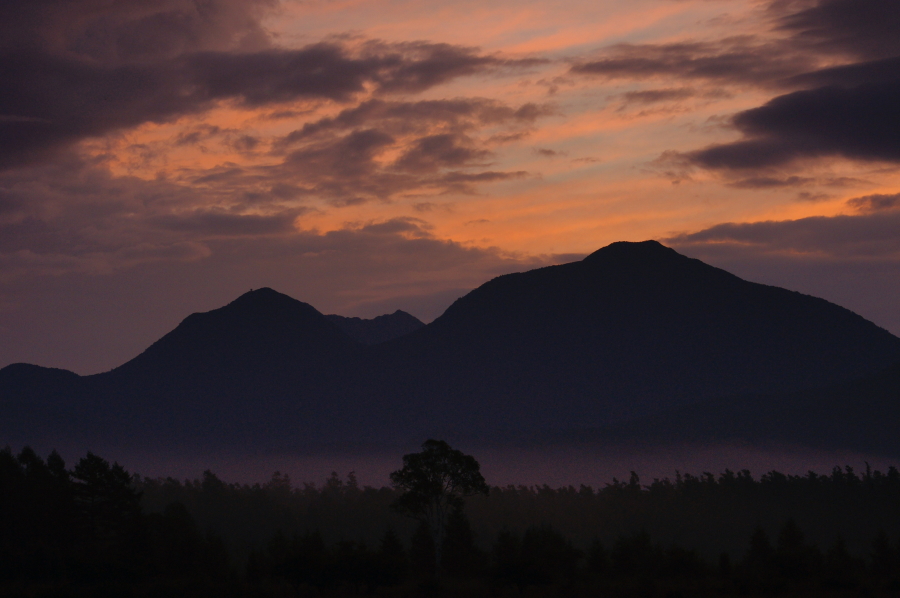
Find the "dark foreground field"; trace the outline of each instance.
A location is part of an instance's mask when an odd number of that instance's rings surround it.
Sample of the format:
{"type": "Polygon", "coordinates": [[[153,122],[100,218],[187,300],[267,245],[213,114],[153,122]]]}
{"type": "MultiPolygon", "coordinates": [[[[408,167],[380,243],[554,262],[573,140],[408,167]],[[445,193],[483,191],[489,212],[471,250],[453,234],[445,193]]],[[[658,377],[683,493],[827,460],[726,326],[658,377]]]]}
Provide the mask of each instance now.
{"type": "Polygon", "coordinates": [[[320,484],[295,484],[279,473],[264,484],[229,484],[207,471],[197,480],[145,479],[90,453],[69,469],[56,453],[44,459],[27,448],[16,455],[10,450],[0,451],[0,594],[7,596],[552,596],[888,596],[900,593],[900,473],[835,468],[830,474],[793,476],[772,472],[756,478],[746,471],[642,481],[635,473],[626,481],[612,480],[602,487],[492,486],[489,496],[474,496],[448,518],[440,572],[435,572],[433,543],[427,529],[391,510],[399,490],[358,485],[354,475],[343,478],[335,474],[320,484]]]}

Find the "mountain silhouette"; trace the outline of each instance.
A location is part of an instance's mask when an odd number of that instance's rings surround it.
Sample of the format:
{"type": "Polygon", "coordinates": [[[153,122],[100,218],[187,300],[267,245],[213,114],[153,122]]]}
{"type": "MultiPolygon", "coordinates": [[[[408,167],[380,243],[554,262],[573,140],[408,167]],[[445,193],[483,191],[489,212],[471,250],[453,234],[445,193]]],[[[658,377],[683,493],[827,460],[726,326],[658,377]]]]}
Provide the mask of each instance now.
{"type": "Polygon", "coordinates": [[[310,390],[340,375],[346,365],[362,350],[362,346],[312,306],[268,288],[249,291],[222,308],[189,316],[173,330],[132,360],[107,373],[87,377],[93,388],[107,400],[108,411],[120,430],[128,430],[140,425],[141,434],[170,439],[174,444],[201,437],[219,443],[218,438],[228,438],[230,442],[252,442],[252,438],[299,427],[295,424],[284,425],[305,415],[303,409],[316,406],[316,397],[309,394],[310,390]],[[152,420],[146,417],[147,413],[157,413],[152,420]]]}
{"type": "Polygon", "coordinates": [[[111,371],[107,376],[118,379],[153,376],[165,373],[165,380],[188,379],[230,387],[235,384],[249,383],[256,387],[270,383],[278,384],[278,377],[303,378],[317,373],[337,360],[345,359],[359,348],[357,344],[325,316],[309,305],[268,288],[263,288],[246,293],[224,307],[209,312],[191,314],[175,328],[134,359],[111,371]]]}
{"type": "MultiPolygon", "coordinates": [[[[564,435],[616,428],[701,408],[709,410],[695,434],[710,434],[719,418],[736,417],[725,406],[752,396],[757,410],[786,396],[805,397],[872,376],[900,362],[900,339],[851,312],[821,299],[747,281],[651,241],[608,245],[578,262],[497,277],[456,301],[442,316],[424,327],[403,311],[369,321],[323,315],[309,305],[268,289],[253,290],[220,309],[189,317],[136,358],[107,373],[84,377],[19,364],[0,370],[0,432],[9,437],[17,429],[54,439],[77,433],[115,446],[228,447],[243,450],[289,450],[318,443],[390,442],[443,434],[484,438],[547,431],[564,435]]],[[[757,426],[773,425],[770,419],[756,417],[757,426]]],[[[831,406],[840,411],[840,393],[831,406]]]]}
{"type": "Polygon", "coordinates": [[[364,319],[357,317],[346,317],[332,314],[325,316],[345,333],[356,341],[366,345],[373,345],[388,341],[407,334],[425,326],[425,324],[407,312],[398,310],[393,313],[379,316],[372,319],[364,319]]]}
{"type": "Polygon", "coordinates": [[[384,380],[391,396],[404,398],[396,409],[415,420],[441,421],[449,431],[552,428],[563,429],[606,424],[650,415],[713,398],[753,393],[769,393],[819,387],[871,373],[900,360],[900,340],[852,312],[823,300],[775,287],[751,283],[653,242],[613,243],[581,261],[498,277],[459,299],[439,318],[419,331],[385,345],[374,361],[372,376],[402,368],[410,374],[399,380],[384,380]]]}

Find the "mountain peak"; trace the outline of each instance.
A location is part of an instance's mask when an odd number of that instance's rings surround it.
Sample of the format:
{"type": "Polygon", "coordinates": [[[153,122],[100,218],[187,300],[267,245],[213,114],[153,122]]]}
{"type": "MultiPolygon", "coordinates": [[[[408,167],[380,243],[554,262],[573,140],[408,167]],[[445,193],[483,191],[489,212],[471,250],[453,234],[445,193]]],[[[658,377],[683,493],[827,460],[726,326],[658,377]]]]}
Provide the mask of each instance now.
{"type": "Polygon", "coordinates": [[[188,318],[194,320],[198,318],[207,319],[211,317],[229,319],[233,318],[258,322],[265,321],[272,325],[277,326],[279,320],[285,319],[296,322],[298,318],[306,320],[318,320],[322,318],[322,314],[312,306],[306,303],[267,287],[253,289],[241,295],[223,307],[200,314],[194,314],[188,318]]]}
{"type": "Polygon", "coordinates": [[[583,261],[587,263],[610,260],[638,260],[642,261],[666,259],[686,259],[682,255],[654,240],[648,240],[640,242],[615,242],[600,249],[585,257],[583,261]]]}
{"type": "Polygon", "coordinates": [[[254,306],[272,304],[290,304],[303,303],[295,299],[266,286],[258,289],[253,289],[241,295],[227,305],[230,306],[254,306]]]}
{"type": "Polygon", "coordinates": [[[239,371],[245,372],[247,380],[253,377],[252,370],[269,371],[283,366],[298,371],[311,368],[328,355],[343,356],[357,345],[310,305],[269,288],[260,288],[245,293],[224,307],[188,316],[172,331],[160,339],[137,357],[116,369],[122,371],[143,370],[154,372],[176,369],[186,376],[203,374],[225,379],[239,371]]]}

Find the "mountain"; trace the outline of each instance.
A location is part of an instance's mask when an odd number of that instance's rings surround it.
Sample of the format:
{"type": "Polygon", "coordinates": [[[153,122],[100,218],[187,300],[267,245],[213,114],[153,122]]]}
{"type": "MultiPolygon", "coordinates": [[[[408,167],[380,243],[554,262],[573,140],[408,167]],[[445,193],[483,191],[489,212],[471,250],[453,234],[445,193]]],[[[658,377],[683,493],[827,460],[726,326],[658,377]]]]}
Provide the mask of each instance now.
{"type": "MultiPolygon", "coordinates": [[[[873,373],[900,360],[900,340],[850,311],[820,299],[775,287],[751,283],[651,241],[642,243],[615,243],[590,255],[582,261],[497,277],[455,302],[443,315],[423,329],[387,344],[370,362],[365,384],[376,378],[406,426],[414,429],[428,422],[439,422],[447,432],[489,434],[493,430],[571,429],[605,425],[664,412],[698,402],[727,396],[771,393],[821,387],[873,373]],[[386,373],[401,370],[407,373],[402,379],[388,379],[386,373]]],[[[346,392],[361,392],[360,385],[346,392]]]]}
{"type": "Polygon", "coordinates": [[[222,308],[192,315],[134,359],[107,373],[89,377],[90,384],[106,401],[118,429],[129,430],[137,428],[142,436],[165,438],[174,443],[241,444],[269,436],[280,441],[320,409],[313,389],[331,383],[360,352],[363,347],[312,306],[265,287],[246,293],[222,308]]]}
{"type": "Polygon", "coordinates": [[[349,336],[358,342],[367,345],[373,345],[388,341],[407,334],[425,326],[425,324],[407,312],[398,310],[391,314],[382,315],[371,319],[364,319],[356,317],[346,317],[338,315],[326,315],[327,318],[349,336]]]}
{"type": "Polygon", "coordinates": [[[272,385],[282,385],[281,379],[306,379],[347,358],[359,349],[358,344],[325,316],[309,305],[268,288],[263,288],[246,293],[222,308],[189,316],[174,329],[135,358],[102,376],[117,380],[145,379],[144,383],[213,384],[217,389],[238,387],[249,392],[272,385]]]}
{"type": "MultiPolygon", "coordinates": [[[[218,310],[191,316],[133,360],[109,372],[87,377],[20,364],[0,370],[0,432],[7,438],[24,431],[50,439],[78,435],[115,446],[165,447],[170,450],[229,448],[245,451],[290,450],[322,443],[383,442],[446,435],[486,438],[547,431],[570,437],[574,431],[608,430],[634,422],[666,421],[667,414],[692,413],[713,428],[721,420],[779,408],[766,402],[790,397],[815,397],[824,389],[866,378],[900,362],[900,339],[847,310],[823,300],[774,287],[751,283],[653,242],[614,243],[577,262],[497,277],[456,301],[442,316],[424,327],[402,312],[367,321],[323,315],[309,305],[266,288],[250,292],[218,310]],[[753,407],[729,412],[729,401],[746,401],[755,396],[753,407]]],[[[844,395],[835,395],[830,407],[820,407],[822,419],[840,411],[844,395]]],[[[860,417],[878,418],[876,411],[860,417]]]]}

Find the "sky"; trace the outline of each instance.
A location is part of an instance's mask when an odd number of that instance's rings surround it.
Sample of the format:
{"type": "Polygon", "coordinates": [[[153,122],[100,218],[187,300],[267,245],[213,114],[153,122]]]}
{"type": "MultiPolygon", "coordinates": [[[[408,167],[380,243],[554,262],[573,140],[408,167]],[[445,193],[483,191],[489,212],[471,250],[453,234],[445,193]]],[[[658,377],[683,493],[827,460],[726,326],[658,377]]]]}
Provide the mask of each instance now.
{"type": "Polygon", "coordinates": [[[653,239],[751,280],[825,297],[900,335],[900,35],[900,4],[895,0],[575,0],[565,2],[433,0],[34,0],[0,3],[0,321],[0,367],[22,361],[89,374],[108,370],[135,356],[191,313],[220,307],[252,288],[269,286],[329,313],[368,317],[403,309],[429,322],[461,295],[497,275],[578,259],[612,242],[653,239]]]}

